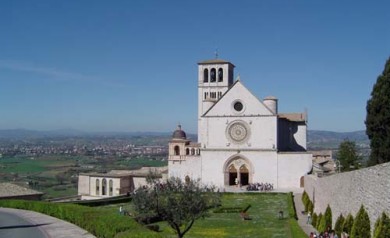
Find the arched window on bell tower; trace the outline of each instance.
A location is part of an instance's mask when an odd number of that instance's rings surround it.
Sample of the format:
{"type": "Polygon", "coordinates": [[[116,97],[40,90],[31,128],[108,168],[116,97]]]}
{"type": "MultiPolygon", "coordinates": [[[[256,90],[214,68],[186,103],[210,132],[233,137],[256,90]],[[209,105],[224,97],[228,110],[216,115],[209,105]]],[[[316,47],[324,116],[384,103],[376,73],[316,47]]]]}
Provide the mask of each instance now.
{"type": "Polygon", "coordinates": [[[218,70],[218,82],[223,82],[223,70],[224,69],[220,68],[218,70]]]}
{"type": "Polygon", "coordinates": [[[214,68],[212,68],[210,72],[210,82],[216,82],[216,69],[214,68]]]}
{"type": "Polygon", "coordinates": [[[180,155],[180,150],[179,146],[176,145],[174,148],[174,155],[180,155]]]}
{"type": "Polygon", "coordinates": [[[209,74],[208,69],[204,69],[203,80],[203,82],[208,82],[209,80],[209,74]]]}

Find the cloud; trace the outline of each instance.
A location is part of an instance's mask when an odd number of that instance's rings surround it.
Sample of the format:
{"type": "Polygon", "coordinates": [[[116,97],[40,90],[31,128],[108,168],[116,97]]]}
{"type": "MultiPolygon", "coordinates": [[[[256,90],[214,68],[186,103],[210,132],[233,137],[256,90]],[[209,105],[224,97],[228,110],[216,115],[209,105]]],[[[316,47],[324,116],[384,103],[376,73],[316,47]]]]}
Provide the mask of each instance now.
{"type": "Polygon", "coordinates": [[[93,81],[98,80],[97,78],[81,74],[59,70],[54,68],[40,67],[24,62],[18,61],[4,60],[0,60],[0,68],[3,68],[16,71],[20,71],[34,73],[41,75],[43,75],[55,80],[59,80],[84,81],[93,81]]]}

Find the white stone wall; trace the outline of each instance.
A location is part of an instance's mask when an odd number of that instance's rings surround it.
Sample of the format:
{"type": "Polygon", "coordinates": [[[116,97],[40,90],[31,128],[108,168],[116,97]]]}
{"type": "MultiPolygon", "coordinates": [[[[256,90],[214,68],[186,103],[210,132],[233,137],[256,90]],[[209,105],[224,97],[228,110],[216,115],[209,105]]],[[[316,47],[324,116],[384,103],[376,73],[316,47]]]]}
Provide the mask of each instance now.
{"type": "Polygon", "coordinates": [[[78,195],[89,195],[90,193],[90,180],[88,175],[79,175],[78,178],[78,195]]]}
{"type": "Polygon", "coordinates": [[[306,153],[278,153],[278,187],[285,188],[300,188],[300,181],[301,177],[307,175],[311,171],[312,167],[312,154],[306,153]]]}
{"type": "Polygon", "coordinates": [[[371,231],[373,231],[374,224],[383,211],[390,215],[390,163],[383,164],[350,172],[342,173],[326,177],[319,178],[311,175],[305,177],[305,190],[313,202],[314,198],[314,210],[318,215],[320,212],[324,213],[328,203],[332,210],[333,226],[337,218],[342,213],[344,217],[351,213],[354,217],[363,203],[370,218],[371,226],[371,231]]]}
{"type": "Polygon", "coordinates": [[[277,132],[276,125],[277,121],[276,116],[266,116],[264,117],[219,117],[203,118],[204,123],[202,137],[201,139],[203,148],[226,149],[262,149],[275,150],[277,145],[277,132]],[[226,132],[228,125],[235,121],[244,121],[248,127],[250,135],[248,140],[245,143],[239,144],[232,143],[227,137],[226,132]]]}
{"type": "Polygon", "coordinates": [[[146,178],[144,177],[133,177],[134,189],[138,189],[140,187],[147,185],[146,178]]]}
{"type": "Polygon", "coordinates": [[[192,179],[196,179],[201,178],[201,167],[202,163],[201,158],[200,156],[186,156],[186,160],[182,161],[168,161],[169,168],[168,173],[168,177],[178,177],[184,180],[186,176],[188,176],[192,179]]]}

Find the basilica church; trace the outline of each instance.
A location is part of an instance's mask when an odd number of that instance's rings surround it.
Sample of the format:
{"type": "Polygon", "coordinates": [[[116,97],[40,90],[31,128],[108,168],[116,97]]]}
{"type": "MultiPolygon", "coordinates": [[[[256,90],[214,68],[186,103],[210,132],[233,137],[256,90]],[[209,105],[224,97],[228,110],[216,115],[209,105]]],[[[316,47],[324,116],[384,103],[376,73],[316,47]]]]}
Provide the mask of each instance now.
{"type": "Polygon", "coordinates": [[[312,165],[312,155],[306,151],[307,123],[307,113],[278,113],[278,99],[271,96],[261,100],[250,92],[239,79],[234,80],[234,65],[230,62],[218,58],[198,63],[198,142],[189,140],[180,125],[174,132],[169,145],[168,176],[179,177],[184,180],[193,179],[199,179],[204,184],[214,185],[221,188],[238,185],[243,186],[253,183],[271,183],[277,189],[302,187],[302,177],[311,171],[312,165]]]}

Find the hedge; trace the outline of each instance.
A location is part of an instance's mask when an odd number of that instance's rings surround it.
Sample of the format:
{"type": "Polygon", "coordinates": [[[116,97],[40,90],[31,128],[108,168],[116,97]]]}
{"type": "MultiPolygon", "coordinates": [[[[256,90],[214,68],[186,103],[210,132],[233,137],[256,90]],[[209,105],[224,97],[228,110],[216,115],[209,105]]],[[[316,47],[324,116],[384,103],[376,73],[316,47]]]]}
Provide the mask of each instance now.
{"type": "Polygon", "coordinates": [[[120,238],[135,237],[148,237],[152,238],[157,237],[161,237],[160,235],[147,229],[138,223],[134,219],[125,216],[121,216],[117,213],[113,211],[103,211],[88,207],[71,204],[65,204],[45,202],[35,201],[11,200],[0,200],[0,206],[5,207],[28,210],[34,211],[58,218],[74,224],[86,230],[97,237],[102,238],[111,238],[118,237],[117,234],[121,234],[120,238]]]}

